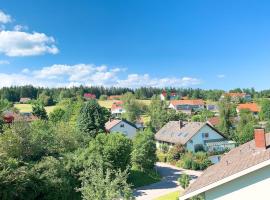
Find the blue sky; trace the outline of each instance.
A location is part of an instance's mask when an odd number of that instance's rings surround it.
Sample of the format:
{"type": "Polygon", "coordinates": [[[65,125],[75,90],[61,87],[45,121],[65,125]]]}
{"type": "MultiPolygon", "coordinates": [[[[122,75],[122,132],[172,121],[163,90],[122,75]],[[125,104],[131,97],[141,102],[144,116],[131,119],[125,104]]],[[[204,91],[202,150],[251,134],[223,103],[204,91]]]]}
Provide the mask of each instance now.
{"type": "Polygon", "coordinates": [[[107,0],[85,1],[43,0],[37,1],[2,0],[0,6],[0,86],[29,84],[53,87],[57,86],[88,85],[123,86],[131,87],[148,86],[165,86],[211,88],[228,89],[239,87],[254,87],[258,89],[270,88],[269,82],[270,66],[270,1],[229,0],[211,1],[203,0],[169,1],[147,0],[107,0]]]}

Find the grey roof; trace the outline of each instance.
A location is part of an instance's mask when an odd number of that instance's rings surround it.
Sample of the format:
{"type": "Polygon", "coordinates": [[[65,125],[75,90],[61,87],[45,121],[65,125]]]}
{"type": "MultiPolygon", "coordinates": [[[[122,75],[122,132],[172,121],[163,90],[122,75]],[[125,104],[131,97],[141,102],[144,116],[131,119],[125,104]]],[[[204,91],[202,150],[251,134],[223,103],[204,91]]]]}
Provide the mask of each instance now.
{"type": "Polygon", "coordinates": [[[216,182],[226,178],[237,173],[270,159],[270,147],[269,149],[270,141],[270,132],[265,135],[266,139],[266,144],[267,148],[265,149],[256,148],[254,139],[253,140],[233,149],[223,156],[220,162],[206,169],[202,175],[192,184],[187,189],[184,194],[183,199],[186,199],[185,196],[186,195],[216,182]]]}
{"type": "Polygon", "coordinates": [[[197,134],[198,131],[206,125],[212,128],[214,128],[212,126],[207,123],[201,122],[182,122],[182,127],[180,127],[180,121],[170,121],[158,131],[155,135],[155,139],[159,141],[167,142],[175,144],[179,143],[182,144],[186,144],[193,136],[197,134]]]}

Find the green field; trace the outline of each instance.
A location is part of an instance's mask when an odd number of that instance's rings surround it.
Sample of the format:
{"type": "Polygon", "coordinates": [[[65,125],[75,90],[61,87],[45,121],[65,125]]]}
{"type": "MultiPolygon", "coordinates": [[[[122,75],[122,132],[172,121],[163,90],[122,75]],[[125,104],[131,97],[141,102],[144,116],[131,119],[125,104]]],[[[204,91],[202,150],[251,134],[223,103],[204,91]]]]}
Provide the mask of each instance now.
{"type": "Polygon", "coordinates": [[[173,192],[163,196],[157,198],[154,200],[178,200],[178,199],[180,195],[180,191],[175,191],[177,192],[173,192]]]}
{"type": "MultiPolygon", "coordinates": [[[[30,104],[16,104],[13,106],[21,112],[32,112],[32,105],[30,104]]],[[[53,111],[53,109],[57,106],[46,106],[45,109],[47,113],[49,113],[53,111]]]]}

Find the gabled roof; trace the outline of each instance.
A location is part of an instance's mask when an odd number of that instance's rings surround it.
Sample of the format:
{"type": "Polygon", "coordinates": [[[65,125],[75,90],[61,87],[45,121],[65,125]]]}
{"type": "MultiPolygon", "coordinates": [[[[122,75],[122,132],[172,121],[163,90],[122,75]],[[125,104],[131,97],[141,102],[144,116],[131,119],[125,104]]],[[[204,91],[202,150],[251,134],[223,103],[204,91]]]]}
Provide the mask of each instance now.
{"type": "Polygon", "coordinates": [[[182,105],[204,105],[204,101],[201,99],[195,99],[191,100],[173,100],[170,102],[173,106],[182,105]]]}
{"type": "MultiPolygon", "coordinates": [[[[207,123],[201,122],[186,122],[174,121],[170,121],[158,131],[155,135],[155,139],[159,141],[162,141],[171,143],[176,144],[178,143],[182,144],[186,144],[193,136],[197,134],[199,130],[205,126],[209,126],[211,128],[215,130],[212,126],[207,123]]],[[[222,134],[221,134],[217,131],[219,134],[223,136],[222,134]]]]}
{"type": "Polygon", "coordinates": [[[84,98],[88,98],[95,99],[96,97],[96,95],[91,93],[84,93],[84,98]]]}
{"type": "Polygon", "coordinates": [[[244,110],[246,109],[251,111],[252,112],[260,112],[260,107],[255,103],[246,103],[244,104],[239,104],[237,107],[238,110],[241,111],[239,110],[244,110]]]}
{"type": "MultiPolygon", "coordinates": [[[[223,156],[220,162],[206,169],[202,175],[186,190],[184,194],[180,199],[183,200],[202,193],[210,189],[239,177],[245,174],[253,171],[257,169],[257,167],[264,166],[265,164],[270,165],[270,148],[264,149],[256,148],[254,140],[246,143],[238,147],[233,149],[229,152],[223,156]]],[[[270,133],[265,135],[266,139],[266,146],[270,146],[270,133]]]]}
{"type": "Polygon", "coordinates": [[[220,122],[220,118],[218,116],[214,116],[214,117],[208,119],[208,123],[212,125],[213,126],[217,126],[219,123],[220,122]]]}
{"type": "Polygon", "coordinates": [[[248,94],[244,93],[236,92],[231,92],[229,93],[225,93],[225,96],[228,96],[236,98],[243,98],[248,94]]]}
{"type": "Polygon", "coordinates": [[[122,119],[115,119],[111,120],[105,123],[105,127],[106,131],[110,131],[110,129],[111,129],[121,122],[123,121],[124,122],[137,129],[136,125],[131,122],[128,121],[124,119],[120,120],[122,119]]]}
{"type": "Polygon", "coordinates": [[[111,107],[111,109],[112,111],[117,109],[121,109],[123,104],[123,101],[119,101],[121,100],[117,101],[114,101],[111,107]]]}

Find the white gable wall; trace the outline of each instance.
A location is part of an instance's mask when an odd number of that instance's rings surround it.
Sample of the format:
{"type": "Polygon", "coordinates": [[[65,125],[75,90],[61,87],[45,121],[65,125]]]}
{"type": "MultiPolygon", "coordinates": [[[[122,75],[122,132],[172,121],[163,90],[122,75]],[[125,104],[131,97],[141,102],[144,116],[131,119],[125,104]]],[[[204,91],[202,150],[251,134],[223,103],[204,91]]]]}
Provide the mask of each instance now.
{"type": "Polygon", "coordinates": [[[241,200],[258,199],[256,200],[265,199],[269,199],[270,195],[270,189],[269,191],[270,181],[270,166],[267,166],[263,168],[250,173],[229,182],[212,189],[205,192],[205,200],[241,200]]]}
{"type": "Polygon", "coordinates": [[[204,143],[205,140],[221,139],[225,137],[222,136],[217,132],[213,129],[206,125],[204,127],[199,130],[197,134],[192,137],[186,144],[186,147],[188,151],[195,151],[194,147],[195,147],[196,144],[201,144],[205,146],[203,147],[206,147],[204,143]],[[208,133],[208,138],[204,138],[203,135],[203,134],[208,133]]]}
{"type": "Polygon", "coordinates": [[[122,133],[126,135],[130,138],[133,138],[136,134],[137,129],[134,127],[123,121],[122,121],[116,125],[112,128],[111,127],[110,132],[118,132],[122,133]]]}

